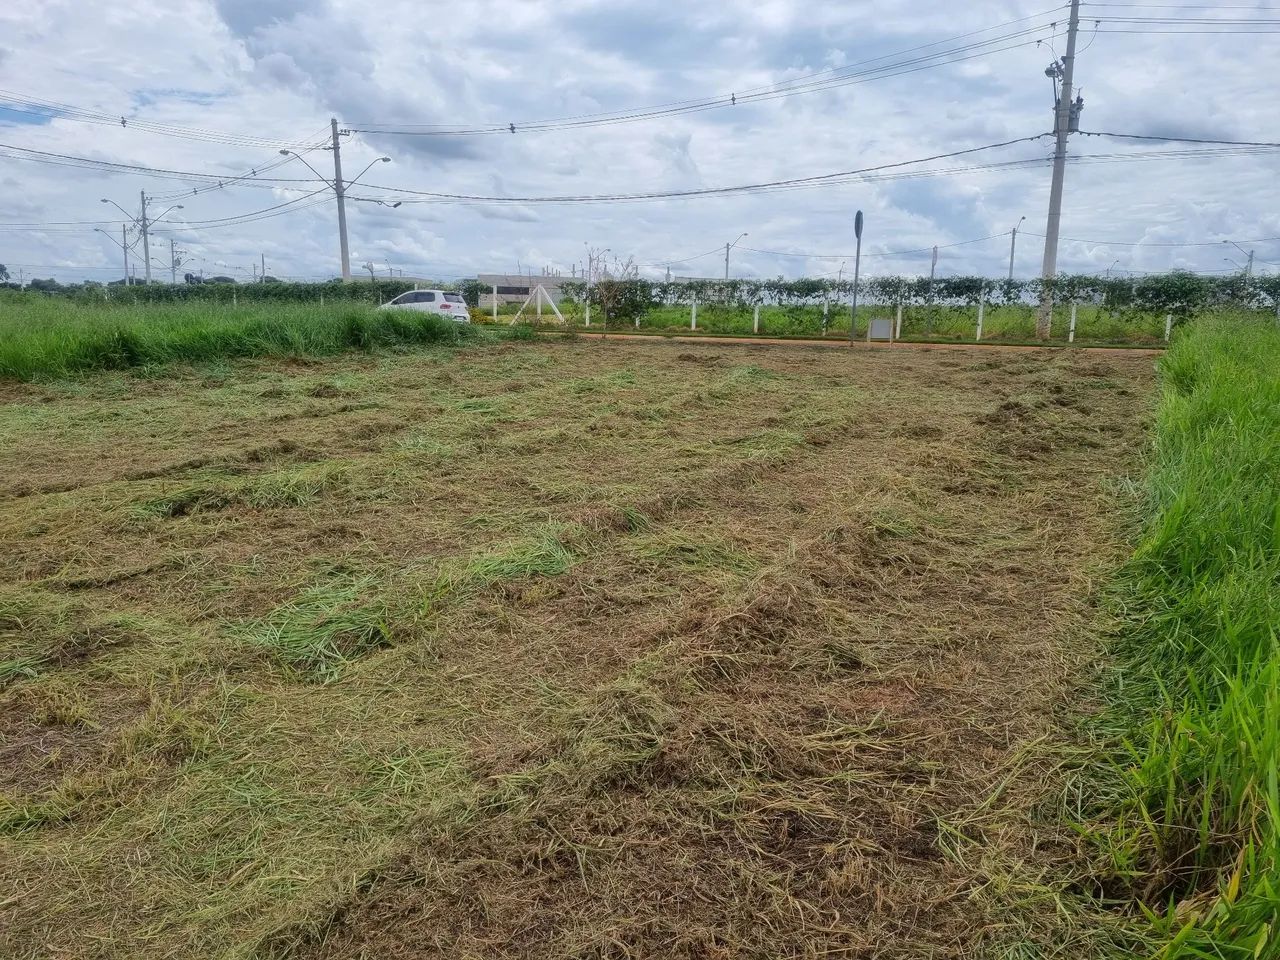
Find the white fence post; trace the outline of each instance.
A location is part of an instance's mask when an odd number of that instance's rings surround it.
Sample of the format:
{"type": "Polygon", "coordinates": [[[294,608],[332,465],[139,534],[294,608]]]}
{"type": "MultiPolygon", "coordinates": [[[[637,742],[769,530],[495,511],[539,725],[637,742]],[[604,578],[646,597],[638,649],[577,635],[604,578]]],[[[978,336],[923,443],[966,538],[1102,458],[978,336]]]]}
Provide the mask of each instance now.
{"type": "Polygon", "coordinates": [[[238,307],[238,299],[237,292],[233,289],[233,307],[238,307]]]}
{"type": "Polygon", "coordinates": [[[760,306],[757,302],[754,307],[753,318],[753,334],[759,334],[760,314],[760,306]]]}
{"type": "Polygon", "coordinates": [[[823,309],[822,330],[823,336],[827,333],[829,326],[829,299],[824,296],[823,309]]]}
{"type": "Polygon", "coordinates": [[[1068,343],[1073,343],[1075,338],[1077,319],[1078,304],[1074,301],[1071,305],[1071,309],[1068,339],[1068,343]]]}
{"type": "Polygon", "coordinates": [[[496,323],[498,316],[498,289],[496,285],[492,285],[492,320],[496,323]]]}
{"type": "Polygon", "coordinates": [[[695,297],[691,303],[691,330],[697,330],[697,302],[695,297]]]}
{"type": "Polygon", "coordinates": [[[1165,342],[1169,341],[1171,337],[1171,334],[1173,319],[1171,314],[1166,314],[1164,337],[1165,342]]]}
{"type": "Polygon", "coordinates": [[[980,289],[980,298],[978,304],[978,310],[975,341],[982,341],[985,308],[985,286],[980,289]]]}
{"type": "Polygon", "coordinates": [[[320,294],[320,306],[323,307],[324,305],[324,295],[322,291],[320,294]]]}
{"type": "Polygon", "coordinates": [[[903,309],[903,305],[900,300],[897,305],[895,333],[895,339],[900,340],[902,335],[903,309]]]}
{"type": "Polygon", "coordinates": [[[536,289],[536,312],[539,324],[541,322],[542,314],[542,303],[543,289],[540,283],[536,289]]]}

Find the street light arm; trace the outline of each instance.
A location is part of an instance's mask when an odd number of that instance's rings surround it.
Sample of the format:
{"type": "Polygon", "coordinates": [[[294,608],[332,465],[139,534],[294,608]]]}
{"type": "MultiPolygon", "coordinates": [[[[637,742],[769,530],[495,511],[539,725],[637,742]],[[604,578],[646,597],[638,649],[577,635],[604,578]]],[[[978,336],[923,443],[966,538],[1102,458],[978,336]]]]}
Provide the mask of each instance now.
{"type": "Polygon", "coordinates": [[[107,198],[102,198],[101,202],[110,204],[114,206],[118,209],[128,218],[129,222],[136,224],[138,223],[138,219],[127,211],[114,201],[107,198]]]}
{"type": "Polygon", "coordinates": [[[345,181],[344,188],[349,188],[355,185],[360,178],[370,169],[376,164],[380,162],[391,162],[391,158],[387,157],[378,157],[372,161],[358,174],[352,179],[345,181]]]}
{"type": "Polygon", "coordinates": [[[150,218],[150,222],[153,224],[158,222],[162,222],[164,216],[176,209],[184,209],[183,205],[179,204],[175,204],[158,216],[150,218]]]}
{"type": "Polygon", "coordinates": [[[300,161],[312,171],[315,175],[331,189],[335,189],[334,181],[324,176],[318,171],[302,156],[296,152],[285,149],[281,149],[279,154],[291,157],[300,161]]]}

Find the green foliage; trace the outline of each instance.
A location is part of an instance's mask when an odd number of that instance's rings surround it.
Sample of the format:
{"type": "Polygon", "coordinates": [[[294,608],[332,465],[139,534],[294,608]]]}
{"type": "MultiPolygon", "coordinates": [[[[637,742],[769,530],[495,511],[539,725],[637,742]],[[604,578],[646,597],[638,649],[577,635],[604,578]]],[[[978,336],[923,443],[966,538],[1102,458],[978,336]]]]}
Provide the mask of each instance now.
{"type": "MultiPolygon", "coordinates": [[[[1101,831],[1120,878],[1138,876],[1157,901],[1150,904],[1168,958],[1280,956],[1280,692],[1280,434],[1280,329],[1273,323],[1206,318],[1189,327],[1162,361],[1164,383],[1146,534],[1121,583],[1126,623],[1118,653],[1124,671],[1106,721],[1125,738],[1119,752],[1123,786],[1113,798],[1109,825],[1101,831]]],[[[1205,290],[1179,278],[1141,295],[1183,301],[1205,290]]]]}
{"type": "MultiPolygon", "coordinates": [[[[992,280],[971,275],[935,278],[892,276],[863,278],[859,283],[859,299],[882,304],[972,306],[985,294],[989,304],[1038,304],[1047,288],[1057,303],[1080,302],[1118,313],[1172,314],[1183,319],[1206,307],[1232,306],[1275,309],[1280,303],[1280,277],[1206,276],[1177,271],[1138,278],[1062,275],[1052,280],[992,280]]],[[[825,299],[848,300],[853,291],[852,279],[803,278],[795,280],[774,279],[762,280],[699,280],[656,282],[640,279],[614,282],[626,286],[630,310],[645,311],[664,306],[697,304],[746,308],[758,304],[818,305],[825,299]]],[[[575,302],[586,296],[586,283],[578,280],[563,281],[562,290],[575,302]]]]}
{"type": "Polygon", "coordinates": [[[379,309],[348,303],[321,306],[292,304],[245,304],[235,307],[210,304],[174,304],[147,306],[89,304],[28,294],[6,294],[0,318],[0,377],[29,380],[91,371],[253,356],[322,356],[350,349],[372,350],[410,344],[453,343],[480,335],[471,327],[425,313],[379,309]]]}

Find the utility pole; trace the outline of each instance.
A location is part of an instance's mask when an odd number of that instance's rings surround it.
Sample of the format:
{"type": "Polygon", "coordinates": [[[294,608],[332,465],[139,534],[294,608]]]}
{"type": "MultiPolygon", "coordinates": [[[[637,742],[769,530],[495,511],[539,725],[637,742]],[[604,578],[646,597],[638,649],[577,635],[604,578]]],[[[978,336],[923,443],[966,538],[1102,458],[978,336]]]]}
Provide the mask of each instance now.
{"type": "Polygon", "coordinates": [[[334,185],[337,202],[342,277],[344,281],[351,279],[349,252],[345,208],[345,187],[342,175],[340,149],[340,135],[336,118],[331,118],[332,147],[334,162],[334,185]]]}
{"type": "Polygon", "coordinates": [[[124,260],[124,280],[125,286],[129,286],[129,261],[128,256],[127,233],[126,225],[122,223],[121,227],[122,233],[122,248],[124,260]]]}
{"type": "Polygon", "coordinates": [[[265,282],[265,253],[260,253],[261,270],[260,273],[260,282],[265,282]]]}
{"type": "Polygon", "coordinates": [[[1080,0],[1071,0],[1066,51],[1061,61],[1057,61],[1045,72],[1057,83],[1057,95],[1055,107],[1055,148],[1042,271],[1042,278],[1046,282],[1037,319],[1037,338],[1046,340],[1049,336],[1053,297],[1050,283],[1056,275],[1056,271],[1068,138],[1069,134],[1078,128],[1079,113],[1083,106],[1083,100],[1073,101],[1075,56],[1079,24],[1080,0]]]}
{"type": "Polygon", "coordinates": [[[151,282],[151,263],[149,255],[149,244],[147,210],[147,199],[144,191],[140,191],[141,201],[141,209],[140,226],[142,234],[145,269],[145,281],[148,286],[151,282]]]}
{"type": "Polygon", "coordinates": [[[742,239],[749,234],[745,232],[732,242],[733,243],[726,242],[725,247],[725,273],[724,278],[727,282],[729,278],[729,254],[731,249],[742,239]]]}
{"type": "Polygon", "coordinates": [[[175,246],[175,241],[170,237],[171,259],[171,283],[176,285],[176,276],[177,262],[175,246]]]}
{"type": "Polygon", "coordinates": [[[1017,235],[1022,222],[1027,218],[1024,215],[1012,229],[1011,234],[1011,242],[1008,273],[1008,280],[1012,282],[1014,275],[1014,271],[1016,244],[1017,235]]]}

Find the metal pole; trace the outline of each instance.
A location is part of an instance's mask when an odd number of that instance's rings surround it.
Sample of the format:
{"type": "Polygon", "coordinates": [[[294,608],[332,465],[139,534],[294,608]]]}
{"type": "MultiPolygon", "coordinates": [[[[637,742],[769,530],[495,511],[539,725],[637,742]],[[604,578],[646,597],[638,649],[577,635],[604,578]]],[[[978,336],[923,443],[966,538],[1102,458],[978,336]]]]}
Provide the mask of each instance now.
{"type": "Polygon", "coordinates": [[[260,253],[261,270],[260,271],[260,282],[265,282],[265,253],[260,253]]]}
{"type": "Polygon", "coordinates": [[[855,217],[855,227],[856,243],[854,275],[851,302],[851,322],[849,334],[849,342],[853,343],[855,335],[858,287],[860,271],[860,255],[863,226],[863,212],[858,210],[855,217]]]}
{"type": "Polygon", "coordinates": [[[171,283],[176,285],[176,269],[177,265],[175,247],[175,242],[171,237],[170,241],[171,253],[171,283]]]}
{"type": "Polygon", "coordinates": [[[331,118],[332,145],[335,175],[334,186],[337,202],[339,236],[340,242],[341,270],[343,280],[350,280],[351,276],[345,206],[345,187],[342,176],[340,149],[340,138],[336,118],[331,118]]]}
{"type": "Polygon", "coordinates": [[[1254,251],[1250,250],[1248,253],[1248,258],[1246,268],[1246,277],[1251,278],[1252,276],[1254,260],[1254,251]]]}
{"type": "Polygon", "coordinates": [[[1048,339],[1052,302],[1052,289],[1048,282],[1054,279],[1056,272],[1067,150],[1072,104],[1075,53],[1078,33],[1080,0],[1071,0],[1071,6],[1066,51],[1062,61],[1062,77],[1056,105],[1055,130],[1055,150],[1042,270],[1042,277],[1046,282],[1037,319],[1037,338],[1048,339]]]}
{"type": "Polygon", "coordinates": [[[142,233],[144,251],[145,271],[145,282],[149,285],[151,282],[151,263],[149,255],[149,245],[147,211],[147,199],[145,195],[145,191],[140,191],[141,201],[141,213],[140,226],[142,233]]]}
{"type": "Polygon", "coordinates": [[[729,259],[730,243],[726,241],[725,248],[725,271],[724,278],[727,282],[729,278],[729,259]]]}
{"type": "Polygon", "coordinates": [[[126,225],[122,223],[122,248],[124,260],[124,282],[127,287],[129,284],[129,263],[128,256],[127,233],[126,225]]]}

